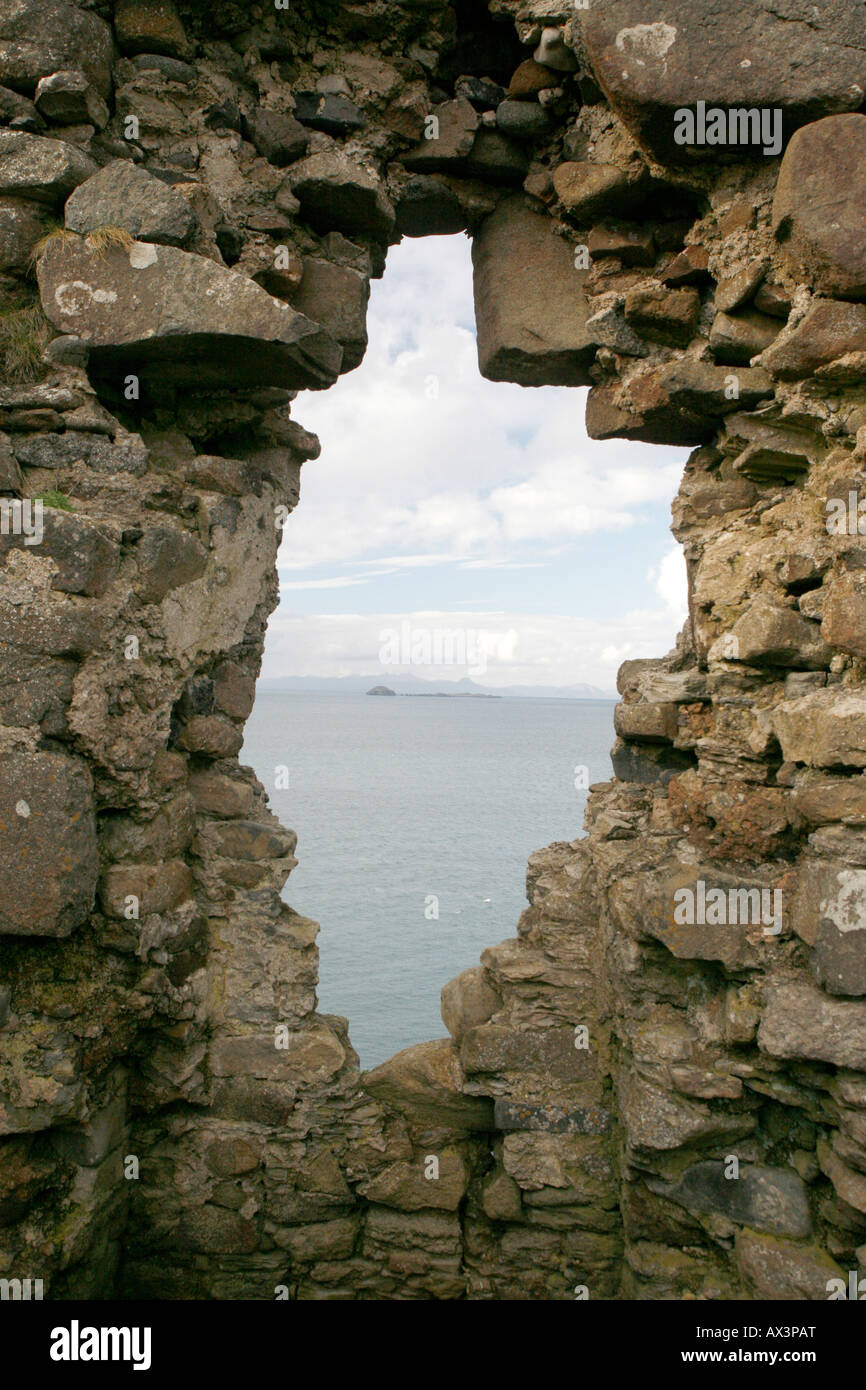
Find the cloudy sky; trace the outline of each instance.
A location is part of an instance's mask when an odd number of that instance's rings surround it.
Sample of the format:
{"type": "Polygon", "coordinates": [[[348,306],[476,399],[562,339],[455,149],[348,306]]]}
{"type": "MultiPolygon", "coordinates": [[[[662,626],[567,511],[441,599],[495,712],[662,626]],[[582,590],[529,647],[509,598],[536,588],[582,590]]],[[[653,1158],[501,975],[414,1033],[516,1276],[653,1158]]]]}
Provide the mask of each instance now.
{"type": "MultiPolygon", "coordinates": [[[[301,503],[285,527],[280,557],[281,603],[270,622],[263,677],[395,673],[379,661],[390,635],[409,623],[417,661],[425,655],[424,634],[464,632],[474,677],[486,685],[590,683],[613,692],[617,666],[628,657],[664,654],[685,618],[685,576],[681,552],[669,532],[670,508],[687,452],[634,443],[588,441],[584,426],[585,390],[547,387],[534,389],[485,382],[477,371],[469,239],[461,236],[407,240],[391,250],[384,280],[374,282],[368,321],[370,342],[365,361],[328,392],[304,393],[295,403],[292,416],[322,440],[322,456],[302,469],[301,503]]],[[[459,679],[468,668],[402,664],[401,670],[439,679],[459,679]]]]}

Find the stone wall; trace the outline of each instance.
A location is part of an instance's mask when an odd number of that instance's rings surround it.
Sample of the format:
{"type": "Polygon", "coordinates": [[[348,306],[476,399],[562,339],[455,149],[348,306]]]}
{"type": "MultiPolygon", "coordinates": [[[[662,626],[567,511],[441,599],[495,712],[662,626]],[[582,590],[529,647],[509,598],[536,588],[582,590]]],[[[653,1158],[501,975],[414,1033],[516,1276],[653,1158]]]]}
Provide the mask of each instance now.
{"type": "Polygon", "coordinates": [[[797,0],[679,0],[649,18],[644,0],[340,0],[201,6],[169,0],[0,0],[0,643],[0,1278],[42,1278],[49,1297],[312,1299],[826,1299],[828,1280],[866,1266],[866,564],[858,502],[866,458],[866,4],[832,0],[807,17],[797,0]],[[298,390],[325,388],[363,358],[368,287],[401,235],[472,234],[480,368],[492,380],[587,387],[590,436],[693,446],[673,515],[689,563],[690,619],[672,654],[621,668],[613,782],[591,789],[585,837],[532,856],[518,931],[442,991],[446,1038],[409,1049],[361,1078],[345,1020],[316,1012],[316,926],[282,901],[296,839],[272,817],[263,788],[237,760],[276,592],[276,546],[318,442],[291,415],[298,390]],[[755,144],[677,143],[678,116],[717,108],[756,108],[755,144]]]}

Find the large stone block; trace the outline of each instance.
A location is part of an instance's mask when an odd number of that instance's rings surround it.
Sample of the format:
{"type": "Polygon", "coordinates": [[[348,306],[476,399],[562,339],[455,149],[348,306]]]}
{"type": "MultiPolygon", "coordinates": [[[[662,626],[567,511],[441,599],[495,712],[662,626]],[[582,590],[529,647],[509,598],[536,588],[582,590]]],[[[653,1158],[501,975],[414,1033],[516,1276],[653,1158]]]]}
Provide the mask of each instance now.
{"type": "Polygon", "coordinates": [[[426,1126],[439,1125],[459,1130],[493,1130],[493,1108],[491,1100],[463,1094],[463,1074],[454,1044],[448,1039],[421,1044],[405,1049],[364,1075],[363,1082],[365,1089],[382,1103],[400,1111],[411,1121],[426,1126]]]}
{"type": "MultiPolygon", "coordinates": [[[[583,39],[595,74],[614,108],[640,142],[663,162],[718,157],[718,145],[683,146],[674,142],[675,111],[704,102],[708,108],[781,108],[786,132],[825,113],[858,110],[866,90],[866,57],[862,13],[847,0],[830,0],[810,10],[793,0],[771,6],[756,0],[686,0],[650,15],[643,0],[594,0],[582,19],[583,39]]],[[[738,156],[762,156],[762,145],[736,147],[738,156]]]]}
{"type": "Polygon", "coordinates": [[[549,218],[528,208],[521,194],[505,200],[480,228],[473,241],[474,284],[479,363],[482,375],[490,380],[515,382],[524,385],[590,385],[588,370],[595,356],[595,345],[587,328],[588,306],[585,291],[586,272],[576,269],[571,246],[556,234],[549,218]]]}
{"type": "Polygon", "coordinates": [[[84,763],[61,753],[21,751],[5,754],[0,763],[0,859],[4,867],[0,882],[0,934],[66,937],[87,918],[93,905],[98,871],[95,817],[91,777],[84,763]]]}
{"type": "Polygon", "coordinates": [[[327,261],[306,257],[303,263],[303,274],[299,287],[291,297],[294,307],[312,321],[321,325],[343,348],[342,372],[348,372],[359,366],[366,352],[367,342],[366,314],[369,297],[369,281],[351,267],[336,265],[327,261]]]}
{"type": "Polygon", "coordinates": [[[866,214],[866,116],[855,113],[833,116],[811,123],[795,133],[783,159],[773,205],[773,227],[794,272],[804,277],[819,293],[854,299],[866,299],[866,247],[862,231],[866,214]]]}
{"type": "Polygon", "coordinates": [[[168,361],[177,380],[229,387],[277,385],[289,388],[321,388],[334,382],[343,358],[339,345],[320,327],[246,278],[208,259],[173,247],[135,241],[130,249],[119,246],[100,252],[83,239],[65,238],[51,245],[40,258],[38,276],[43,305],[48,318],[62,332],[78,336],[90,349],[91,367],[124,375],[153,364],[164,373],[168,361]]]}
{"type": "Polygon", "coordinates": [[[336,230],[349,236],[360,235],[388,241],[394,228],[395,214],[387,195],[374,177],[339,151],[328,151],[310,156],[293,167],[289,176],[289,186],[301,204],[302,215],[317,230],[323,233],[336,230]]]}
{"type": "Polygon", "coordinates": [[[807,1058],[857,1070],[866,1070],[866,1002],[833,999],[805,981],[782,984],[770,989],[758,1034],[759,1047],[771,1056],[783,1058],[807,1058]]]}
{"type": "Polygon", "coordinates": [[[69,143],[17,130],[0,130],[0,195],[29,199],[39,203],[53,204],[65,198],[80,184],[96,172],[96,165],[88,156],[69,143]]]}
{"type": "Polygon", "coordinates": [[[773,712],[773,728],[787,762],[799,762],[815,767],[866,767],[866,698],[857,692],[830,688],[818,690],[802,697],[782,702],[773,712]]]}

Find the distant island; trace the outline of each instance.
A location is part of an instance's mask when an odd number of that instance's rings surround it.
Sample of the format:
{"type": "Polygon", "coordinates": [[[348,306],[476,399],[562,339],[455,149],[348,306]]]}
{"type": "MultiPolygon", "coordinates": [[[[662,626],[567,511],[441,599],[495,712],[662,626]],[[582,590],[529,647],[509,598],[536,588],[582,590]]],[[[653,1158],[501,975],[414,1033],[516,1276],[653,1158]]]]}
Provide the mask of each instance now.
{"type": "MultiPolygon", "coordinates": [[[[485,699],[500,699],[499,695],[484,692],[466,691],[407,691],[399,692],[402,698],[462,698],[485,699]]],[[[366,692],[367,695],[378,696],[396,696],[397,692],[385,686],[377,685],[366,692]]]]}
{"type": "Polygon", "coordinates": [[[614,691],[606,691],[592,684],[580,683],[567,686],[541,686],[507,685],[496,688],[487,686],[467,677],[451,680],[446,678],[426,679],[411,673],[369,672],[365,675],[337,677],[301,676],[265,677],[258,682],[258,693],[325,693],[457,696],[504,698],[529,698],[604,701],[616,701],[618,697],[614,691]],[[381,674],[388,674],[389,684],[381,684],[381,674]]]}

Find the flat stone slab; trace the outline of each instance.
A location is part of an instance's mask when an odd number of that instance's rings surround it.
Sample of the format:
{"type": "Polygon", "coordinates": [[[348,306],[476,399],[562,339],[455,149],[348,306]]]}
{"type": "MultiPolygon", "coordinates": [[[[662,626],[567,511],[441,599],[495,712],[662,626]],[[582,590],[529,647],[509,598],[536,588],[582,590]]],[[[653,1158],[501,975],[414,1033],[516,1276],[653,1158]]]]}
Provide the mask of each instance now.
{"type": "Polygon", "coordinates": [[[494,1105],[494,1126],[496,1130],[508,1132],[527,1131],[540,1131],[567,1134],[598,1135],[608,1133],[612,1127],[612,1115],[602,1107],[568,1110],[552,1105],[539,1105],[496,1098],[494,1105]]]}
{"type": "MultiPolygon", "coordinates": [[[[687,162],[695,158],[714,158],[732,147],[678,145],[674,140],[674,112],[705,102],[708,109],[781,108],[786,137],[796,127],[827,113],[858,110],[866,94],[866,34],[861,7],[848,0],[822,0],[821,5],[806,5],[797,0],[779,0],[771,6],[763,0],[678,0],[678,4],[649,10],[644,0],[595,0],[581,17],[583,38],[595,75],[614,108],[642,144],[662,161],[687,162]]],[[[747,145],[732,150],[739,158],[750,152],[747,145]]],[[[763,158],[761,146],[751,147],[756,157],[763,158]]]]}
{"type": "Polygon", "coordinates": [[[129,249],[117,245],[100,252],[83,239],[68,237],[51,244],[39,260],[38,277],[44,312],[58,330],[79,338],[90,350],[91,365],[133,373],[139,364],[172,362],[183,379],[222,386],[273,385],[292,389],[328,387],[337,377],[342,361],[342,348],[317,324],[274,298],[252,281],[208,259],[171,247],[135,241],[129,249]]]}

